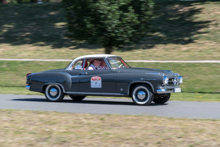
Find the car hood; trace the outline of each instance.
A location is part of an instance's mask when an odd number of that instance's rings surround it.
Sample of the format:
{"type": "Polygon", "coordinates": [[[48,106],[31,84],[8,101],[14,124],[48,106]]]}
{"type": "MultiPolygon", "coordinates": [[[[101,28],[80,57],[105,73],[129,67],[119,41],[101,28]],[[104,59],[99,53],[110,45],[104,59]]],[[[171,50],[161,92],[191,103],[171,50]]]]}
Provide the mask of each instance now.
{"type": "Polygon", "coordinates": [[[120,72],[133,73],[140,73],[151,74],[155,74],[165,76],[172,76],[173,74],[173,72],[169,70],[151,69],[153,68],[137,68],[133,67],[131,68],[121,68],[116,70],[119,70],[120,72]]]}

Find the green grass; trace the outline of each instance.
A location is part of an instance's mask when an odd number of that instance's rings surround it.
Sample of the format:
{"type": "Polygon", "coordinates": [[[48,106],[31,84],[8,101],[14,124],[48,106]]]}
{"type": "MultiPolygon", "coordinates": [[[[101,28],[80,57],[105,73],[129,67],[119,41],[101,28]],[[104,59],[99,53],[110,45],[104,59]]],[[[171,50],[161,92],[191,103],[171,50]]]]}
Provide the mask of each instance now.
{"type": "Polygon", "coordinates": [[[170,100],[186,101],[192,101],[207,102],[220,102],[220,93],[207,93],[191,92],[193,93],[189,92],[184,92],[180,93],[174,93],[170,95],[172,95],[170,100]]]}
{"type": "Polygon", "coordinates": [[[26,84],[26,74],[29,73],[38,72],[46,70],[61,68],[65,68],[67,66],[68,62],[26,62],[8,61],[0,61],[0,78],[1,76],[0,86],[7,87],[16,87],[25,86],[26,84]]]}
{"type": "Polygon", "coordinates": [[[14,87],[4,87],[0,86],[0,94],[11,94],[22,95],[20,94],[25,95],[44,95],[41,93],[32,92],[30,91],[25,89],[25,86],[17,87],[18,86],[14,87]]]}
{"type": "MultiPolygon", "coordinates": [[[[220,101],[220,89],[219,85],[220,77],[219,72],[220,74],[220,64],[197,64],[189,63],[191,64],[181,63],[128,63],[134,67],[141,67],[162,69],[171,70],[176,73],[178,73],[184,77],[184,82],[180,86],[183,92],[179,93],[172,94],[172,100],[176,100],[199,101],[220,101]]],[[[0,61],[0,93],[9,94],[39,94],[41,93],[32,92],[25,90],[26,80],[26,74],[29,73],[38,72],[51,69],[56,69],[63,68],[70,62],[33,62],[35,61],[30,62],[20,61],[21,62],[15,61],[0,61]]]]}
{"type": "MultiPolygon", "coordinates": [[[[220,12],[220,2],[209,2],[186,2],[179,3],[173,2],[158,4],[155,12],[156,16],[153,25],[155,31],[152,35],[145,38],[139,44],[133,45],[128,45],[119,50],[115,50],[112,54],[120,55],[125,59],[139,59],[162,60],[220,60],[220,12]]],[[[104,49],[102,47],[94,45],[89,45],[82,41],[79,45],[72,45],[72,41],[66,38],[65,37],[66,28],[65,15],[61,3],[44,3],[40,5],[36,4],[16,4],[0,5],[0,58],[55,58],[72,59],[82,55],[89,54],[104,53],[104,49]]]]}

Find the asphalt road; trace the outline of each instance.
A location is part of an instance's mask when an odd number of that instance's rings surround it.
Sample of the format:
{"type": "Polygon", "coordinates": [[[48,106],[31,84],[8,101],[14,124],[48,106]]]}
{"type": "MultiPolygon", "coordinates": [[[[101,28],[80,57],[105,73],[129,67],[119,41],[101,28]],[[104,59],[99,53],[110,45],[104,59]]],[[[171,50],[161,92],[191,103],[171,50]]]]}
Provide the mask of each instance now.
{"type": "Polygon", "coordinates": [[[70,98],[66,97],[63,102],[49,102],[43,97],[45,96],[21,95],[0,94],[0,109],[14,109],[25,110],[48,111],[66,112],[77,113],[81,113],[104,114],[114,114],[137,115],[145,115],[158,116],[178,118],[183,118],[206,119],[220,119],[220,103],[216,102],[192,102],[174,101],[170,101],[166,104],[162,105],[157,105],[153,103],[149,106],[140,106],[133,104],[132,99],[127,99],[93,98],[86,98],[81,102],[73,102],[70,98]]]}

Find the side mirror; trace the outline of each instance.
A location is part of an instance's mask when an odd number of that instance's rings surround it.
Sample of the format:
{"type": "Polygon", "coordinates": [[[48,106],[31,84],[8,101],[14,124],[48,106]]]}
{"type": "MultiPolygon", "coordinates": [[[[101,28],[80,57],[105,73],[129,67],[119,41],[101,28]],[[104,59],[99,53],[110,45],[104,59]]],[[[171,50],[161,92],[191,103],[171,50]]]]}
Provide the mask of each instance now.
{"type": "Polygon", "coordinates": [[[81,71],[82,67],[81,65],[77,65],[76,64],[75,69],[80,69],[81,71]]]}

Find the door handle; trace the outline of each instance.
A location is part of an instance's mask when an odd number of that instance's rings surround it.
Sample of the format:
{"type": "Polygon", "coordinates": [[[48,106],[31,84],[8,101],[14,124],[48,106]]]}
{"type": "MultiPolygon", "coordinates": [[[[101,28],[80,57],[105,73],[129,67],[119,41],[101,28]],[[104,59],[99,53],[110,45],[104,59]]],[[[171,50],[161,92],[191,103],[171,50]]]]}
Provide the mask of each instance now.
{"type": "Polygon", "coordinates": [[[87,75],[89,73],[85,72],[81,72],[80,76],[81,75],[87,75]]]}

